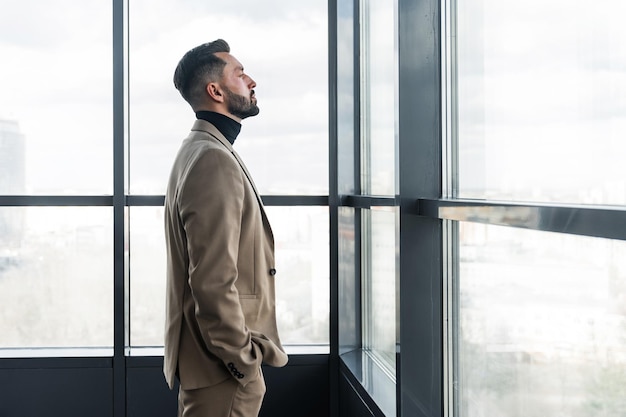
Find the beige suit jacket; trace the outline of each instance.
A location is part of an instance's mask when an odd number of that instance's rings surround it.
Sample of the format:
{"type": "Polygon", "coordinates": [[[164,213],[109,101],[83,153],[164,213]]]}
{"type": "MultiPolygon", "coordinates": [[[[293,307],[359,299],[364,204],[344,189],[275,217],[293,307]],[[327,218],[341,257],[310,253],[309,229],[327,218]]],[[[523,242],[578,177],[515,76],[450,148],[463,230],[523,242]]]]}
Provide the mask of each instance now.
{"type": "Polygon", "coordinates": [[[184,390],[211,386],[234,376],[243,386],[258,377],[261,361],[273,366],[283,366],[288,362],[278,336],[275,314],[274,245],[272,232],[259,195],[247,169],[226,138],[211,123],[197,119],[188,138],[183,141],[172,168],[165,199],[165,230],[167,253],[167,279],[164,374],[171,389],[177,375],[184,390]]]}

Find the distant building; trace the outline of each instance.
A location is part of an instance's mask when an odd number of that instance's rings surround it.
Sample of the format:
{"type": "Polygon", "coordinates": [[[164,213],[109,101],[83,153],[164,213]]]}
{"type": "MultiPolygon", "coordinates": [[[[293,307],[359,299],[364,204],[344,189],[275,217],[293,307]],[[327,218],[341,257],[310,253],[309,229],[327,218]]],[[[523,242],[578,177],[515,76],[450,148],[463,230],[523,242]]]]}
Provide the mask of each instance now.
{"type": "MultiPolygon", "coordinates": [[[[20,195],[25,193],[25,136],[20,132],[18,122],[0,119],[0,195],[20,195]]],[[[0,257],[6,256],[20,247],[23,235],[24,209],[19,207],[0,207],[0,257]]]]}

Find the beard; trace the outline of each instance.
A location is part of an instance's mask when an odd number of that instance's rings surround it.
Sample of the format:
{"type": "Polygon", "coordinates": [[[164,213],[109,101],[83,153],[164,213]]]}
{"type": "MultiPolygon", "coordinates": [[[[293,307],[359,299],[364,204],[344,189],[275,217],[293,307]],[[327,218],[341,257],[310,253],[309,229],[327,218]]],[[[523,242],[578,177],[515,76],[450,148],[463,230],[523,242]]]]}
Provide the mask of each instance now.
{"type": "Polygon", "coordinates": [[[227,98],[227,110],[233,115],[241,119],[244,119],[251,116],[255,116],[259,113],[259,109],[257,105],[253,103],[251,98],[239,95],[230,90],[226,87],[223,87],[225,94],[227,98]]]}

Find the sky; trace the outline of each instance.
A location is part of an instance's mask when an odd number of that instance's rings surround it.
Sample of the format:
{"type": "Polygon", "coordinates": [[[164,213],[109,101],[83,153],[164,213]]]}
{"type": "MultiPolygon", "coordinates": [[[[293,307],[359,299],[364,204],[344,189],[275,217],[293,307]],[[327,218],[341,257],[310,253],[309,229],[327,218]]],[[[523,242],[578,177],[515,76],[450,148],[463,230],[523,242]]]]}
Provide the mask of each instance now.
{"type": "Polygon", "coordinates": [[[488,198],[614,204],[626,204],[626,168],[622,162],[625,146],[626,117],[626,30],[620,19],[626,12],[626,2],[603,0],[594,3],[562,0],[517,2],[508,0],[478,0],[470,2],[459,2],[458,26],[459,126],[461,195],[488,198]]]}
{"type": "MultiPolygon", "coordinates": [[[[172,86],[172,75],[177,62],[187,50],[201,43],[223,37],[229,42],[233,53],[257,82],[256,90],[261,113],[257,118],[245,120],[236,148],[246,161],[262,192],[323,194],[327,192],[327,164],[328,110],[326,2],[253,1],[208,3],[200,1],[131,1],[129,10],[129,112],[131,193],[161,194],[176,150],[194,121],[194,114],[172,86]]],[[[110,194],[112,190],[112,14],[110,2],[88,1],[43,2],[30,0],[18,2],[0,0],[0,56],[11,65],[0,66],[0,119],[17,120],[26,139],[28,193],[75,194],[110,194]]]]}
{"type": "MultiPolygon", "coordinates": [[[[622,162],[626,124],[626,27],[620,21],[626,10],[626,3],[616,0],[599,0],[591,5],[580,0],[532,0],[522,3],[510,0],[477,0],[458,3],[458,77],[461,196],[553,201],[626,204],[626,168],[622,162]]],[[[328,148],[327,10],[325,1],[294,2],[285,0],[224,2],[145,0],[130,0],[129,71],[130,192],[142,194],[162,194],[173,155],[193,122],[191,110],[172,87],[171,76],[178,59],[192,46],[221,37],[229,41],[235,54],[256,81],[261,115],[244,121],[242,133],[236,144],[263,194],[323,194],[327,192],[328,148]]],[[[111,3],[92,0],[51,2],[0,0],[0,53],[4,64],[0,68],[0,118],[18,121],[26,140],[28,193],[70,194],[75,193],[106,194],[112,193],[112,91],[111,3]]],[[[371,74],[388,74],[389,60],[380,55],[371,74]]],[[[382,37],[374,36],[373,45],[380,43],[382,37]]]]}

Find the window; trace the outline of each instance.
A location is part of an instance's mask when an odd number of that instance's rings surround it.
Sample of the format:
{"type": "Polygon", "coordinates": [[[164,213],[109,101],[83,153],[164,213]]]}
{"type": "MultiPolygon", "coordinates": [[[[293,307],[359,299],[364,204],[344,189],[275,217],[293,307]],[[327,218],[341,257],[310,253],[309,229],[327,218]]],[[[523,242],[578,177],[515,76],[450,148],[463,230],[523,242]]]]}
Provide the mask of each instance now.
{"type": "MultiPolygon", "coordinates": [[[[329,268],[328,249],[328,211],[326,207],[265,207],[275,237],[276,269],[277,319],[282,343],[286,345],[328,345],[329,284],[328,273],[329,268]]],[[[131,347],[157,347],[163,344],[165,284],[165,245],[162,227],[164,210],[160,207],[130,207],[130,292],[132,302],[130,306],[131,318],[131,347]]]]}
{"type": "MultiPolygon", "coordinates": [[[[258,84],[256,88],[262,114],[246,121],[235,147],[247,163],[262,194],[276,196],[266,206],[275,230],[279,324],[285,344],[324,346],[317,351],[327,351],[329,298],[328,219],[328,53],[327,2],[319,0],[303,3],[277,0],[272,4],[249,1],[216,5],[198,1],[181,4],[168,0],[102,3],[90,0],[60,10],[59,5],[29,0],[5,7],[0,18],[0,54],[13,64],[0,67],[0,234],[0,297],[11,318],[21,314],[20,327],[12,319],[0,322],[0,349],[45,348],[91,348],[101,347],[104,356],[129,354],[127,347],[161,347],[163,337],[165,269],[162,197],[175,154],[194,121],[194,114],[172,85],[172,75],[178,61],[189,48],[220,37],[226,39],[258,84]]],[[[138,354],[159,354],[158,349],[137,349],[138,354]]]]}
{"type": "Polygon", "coordinates": [[[398,328],[396,317],[396,288],[397,272],[396,209],[392,207],[377,207],[370,210],[364,210],[363,233],[364,246],[363,251],[363,321],[364,325],[363,334],[363,347],[388,373],[394,380],[396,371],[396,347],[398,328]]]}
{"type": "Polygon", "coordinates": [[[449,92],[444,108],[451,124],[445,125],[450,153],[444,161],[452,180],[444,194],[450,198],[440,202],[439,215],[450,229],[445,247],[448,255],[447,315],[450,319],[448,353],[448,403],[450,416],[493,415],[621,415],[626,409],[621,391],[626,382],[626,312],[622,306],[626,291],[626,274],[622,265],[626,236],[622,234],[626,200],[625,170],[618,157],[624,152],[621,138],[626,124],[624,101],[626,94],[626,48],[613,40],[625,37],[626,33],[617,18],[624,7],[620,2],[602,1],[592,6],[558,0],[524,3],[484,0],[469,2],[446,2],[444,54],[448,59],[443,68],[449,92]]]}
{"type": "Polygon", "coordinates": [[[382,412],[394,416],[396,408],[396,374],[399,337],[398,300],[398,210],[395,199],[397,184],[397,92],[396,9],[395,2],[361,0],[355,3],[343,2],[338,6],[338,31],[359,34],[356,40],[348,35],[338,41],[338,52],[358,50],[358,54],[338,55],[338,180],[339,194],[348,193],[338,213],[339,305],[340,324],[339,349],[344,364],[382,412]],[[353,16],[358,16],[358,33],[354,27],[353,16]],[[361,59],[356,61],[349,59],[356,55],[361,59]]]}
{"type": "MultiPolygon", "coordinates": [[[[274,231],[278,274],[276,275],[278,324],[282,342],[287,345],[328,345],[329,275],[328,244],[329,224],[327,207],[288,206],[307,197],[328,194],[327,3],[319,0],[304,3],[277,1],[272,8],[254,1],[215,5],[200,1],[189,2],[185,5],[165,0],[158,1],[129,1],[129,156],[129,188],[132,195],[142,198],[147,194],[163,194],[175,154],[196,117],[175,89],[171,80],[177,63],[186,51],[199,44],[221,38],[230,44],[233,55],[240,59],[249,74],[257,83],[256,91],[261,111],[259,116],[243,120],[241,132],[234,146],[248,167],[261,194],[285,196],[278,206],[265,206],[274,231]]],[[[162,346],[165,290],[164,243],[161,207],[129,207],[131,346],[136,347],[162,346]]]]}
{"type": "Polygon", "coordinates": [[[458,358],[458,415],[484,414],[517,416],[540,415],[619,415],[626,410],[622,392],[626,382],[626,270],[622,261],[626,253],[626,242],[621,241],[460,222],[459,273],[455,283],[458,293],[455,301],[458,307],[456,346],[458,358]]]}
{"type": "Polygon", "coordinates": [[[363,193],[371,195],[396,195],[396,147],[397,101],[396,87],[397,77],[397,61],[395,49],[395,2],[379,0],[361,0],[361,19],[361,130],[362,140],[361,144],[362,160],[361,184],[363,193]]]}
{"type": "Polygon", "coordinates": [[[26,0],[3,5],[0,21],[0,54],[4,63],[0,68],[0,196],[3,200],[0,210],[0,301],[3,311],[0,323],[0,356],[20,356],[18,350],[26,348],[31,356],[36,348],[62,348],[66,355],[68,348],[90,348],[72,355],[111,355],[113,344],[113,213],[111,207],[104,207],[100,197],[91,196],[112,193],[112,84],[111,3],[90,0],[73,4],[61,13],[57,3],[26,0]],[[43,199],[42,195],[54,195],[56,203],[43,199]]]}
{"type": "Polygon", "coordinates": [[[282,342],[287,345],[327,345],[329,341],[329,254],[329,230],[328,209],[324,207],[266,207],[266,211],[274,233],[276,257],[276,273],[277,314],[278,326],[282,342]]]}
{"type": "Polygon", "coordinates": [[[67,195],[110,194],[112,190],[112,85],[111,8],[109,3],[92,0],[77,3],[60,14],[58,3],[27,0],[2,7],[0,53],[5,64],[0,67],[0,185],[0,195],[67,195]]]}
{"type": "Polygon", "coordinates": [[[326,1],[317,0],[304,2],[274,1],[271,7],[267,2],[243,1],[216,4],[203,1],[189,2],[134,0],[129,2],[130,48],[129,55],[130,125],[130,191],[135,194],[163,194],[173,156],[192,125],[195,115],[176,90],[171,82],[176,64],[186,51],[199,44],[221,38],[229,42],[233,54],[242,61],[248,73],[257,83],[256,92],[261,112],[259,116],[244,120],[235,148],[242,157],[253,176],[261,194],[300,195],[328,195],[327,9],[326,1]]]}
{"type": "Polygon", "coordinates": [[[619,19],[626,10],[626,5],[618,1],[599,1],[591,7],[562,0],[521,2],[493,0],[455,2],[458,35],[456,55],[458,124],[459,168],[459,197],[506,200],[601,204],[626,204],[626,169],[621,159],[626,118],[624,111],[626,47],[615,40],[626,38],[626,29],[619,19]]]}
{"type": "Polygon", "coordinates": [[[0,302],[3,307],[3,317],[0,326],[3,336],[0,341],[0,349],[41,348],[109,348],[113,347],[113,283],[111,279],[113,271],[112,212],[111,207],[1,207],[0,215],[0,302]]]}

